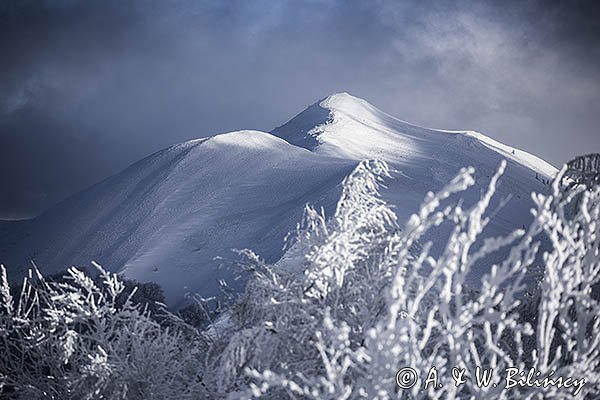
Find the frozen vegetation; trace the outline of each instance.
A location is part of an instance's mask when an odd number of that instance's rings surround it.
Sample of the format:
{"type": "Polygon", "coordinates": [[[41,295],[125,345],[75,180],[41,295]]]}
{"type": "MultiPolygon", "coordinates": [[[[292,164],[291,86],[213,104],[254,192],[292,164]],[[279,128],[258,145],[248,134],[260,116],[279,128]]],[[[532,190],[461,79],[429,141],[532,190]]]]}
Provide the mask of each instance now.
{"type": "Polygon", "coordinates": [[[308,206],[282,257],[275,264],[266,262],[249,250],[241,251],[240,272],[248,277],[244,291],[237,294],[224,288],[230,302],[215,313],[198,298],[198,311],[205,310],[208,322],[192,325],[153,302],[137,301],[117,275],[98,268],[101,274],[93,278],[73,268],[64,280],[46,280],[34,270],[17,291],[10,288],[2,268],[0,331],[0,383],[3,395],[26,399],[46,398],[65,399],[127,398],[131,399],[262,398],[280,399],[505,398],[524,399],[559,398],[598,398],[600,394],[600,311],[598,288],[600,277],[600,188],[577,185],[565,190],[558,175],[548,194],[532,193],[532,216],[526,225],[500,235],[485,235],[501,213],[493,205],[500,177],[507,166],[503,161],[487,180],[468,167],[434,193],[427,193],[417,212],[403,221],[380,193],[383,183],[391,185],[400,173],[384,161],[363,161],[344,179],[338,204],[329,216],[321,209],[308,206]],[[500,372],[512,367],[525,371],[534,368],[543,376],[584,378],[586,383],[567,387],[516,386],[507,390],[499,372],[487,386],[476,384],[473,375],[476,366],[500,372]],[[397,384],[397,372],[407,366],[419,371],[420,383],[403,391],[397,384]],[[452,378],[452,368],[465,368],[470,379],[457,387],[452,378]],[[435,387],[423,388],[424,375],[435,365],[438,377],[435,387]],[[476,281],[469,276],[476,269],[476,281]]]}

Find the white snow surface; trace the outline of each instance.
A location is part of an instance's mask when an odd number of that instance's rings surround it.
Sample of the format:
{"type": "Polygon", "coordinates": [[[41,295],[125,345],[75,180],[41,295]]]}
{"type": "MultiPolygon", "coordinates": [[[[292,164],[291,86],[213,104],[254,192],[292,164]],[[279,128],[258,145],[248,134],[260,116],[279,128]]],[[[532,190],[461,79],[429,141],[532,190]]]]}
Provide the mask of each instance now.
{"type": "Polygon", "coordinates": [[[383,196],[394,205],[401,222],[417,210],[426,193],[439,189],[463,167],[470,165],[476,168],[480,190],[472,191],[467,203],[481,192],[502,159],[508,159],[507,171],[499,184],[497,199],[507,199],[508,203],[498,210],[489,231],[492,236],[527,224],[531,206],[530,191],[547,191],[544,182],[557,172],[554,167],[533,155],[500,143],[477,132],[435,130],[412,125],[386,114],[365,101],[341,92],[314,104],[285,124],[269,133],[254,131],[239,131],[187,142],[164,149],[132,165],[120,173],[71,197],[33,220],[0,226],[0,262],[8,265],[13,278],[24,274],[32,257],[44,273],[55,273],[72,265],[87,266],[92,259],[111,270],[140,281],[155,281],[161,285],[171,306],[181,305],[186,293],[196,292],[206,297],[219,295],[218,280],[223,279],[239,289],[244,281],[233,281],[235,274],[232,270],[218,267],[223,261],[214,258],[235,259],[231,249],[250,248],[270,262],[276,262],[283,254],[283,238],[299,222],[305,203],[321,206],[331,215],[340,193],[342,181],[362,159],[383,159],[397,170],[383,196]]]}

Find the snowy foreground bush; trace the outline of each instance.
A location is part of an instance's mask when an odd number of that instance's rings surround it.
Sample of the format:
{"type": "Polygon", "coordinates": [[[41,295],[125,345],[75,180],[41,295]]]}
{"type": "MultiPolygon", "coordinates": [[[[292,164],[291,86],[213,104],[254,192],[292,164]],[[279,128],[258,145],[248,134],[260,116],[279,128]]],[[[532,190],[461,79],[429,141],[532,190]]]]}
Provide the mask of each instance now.
{"type": "Polygon", "coordinates": [[[504,237],[480,239],[493,214],[488,209],[504,164],[491,180],[487,191],[472,206],[458,200],[474,184],[473,169],[465,169],[438,194],[430,194],[404,227],[399,227],[394,212],[378,195],[382,182],[391,174],[385,162],[365,161],[347,178],[334,216],[328,220],[323,213],[309,207],[283,259],[270,266],[250,251],[243,251],[243,268],[250,276],[246,288],[206,330],[195,329],[167,311],[152,312],[121,297],[124,287],[119,278],[100,269],[101,279],[93,280],[73,268],[63,283],[45,281],[41,276],[25,280],[20,296],[13,300],[3,269],[0,329],[0,378],[4,396],[26,398],[126,398],[147,399],[224,398],[320,399],[463,398],[493,399],[600,398],[600,310],[598,290],[600,278],[600,188],[575,187],[567,192],[556,179],[551,195],[534,194],[533,222],[525,229],[518,229],[504,237]],[[468,284],[472,270],[487,271],[476,288],[468,284]],[[542,264],[544,278],[534,282],[532,271],[542,264]],[[490,382],[477,382],[490,371],[490,382]]]}
{"type": "Polygon", "coordinates": [[[199,353],[204,354],[206,346],[200,341],[202,337],[198,335],[173,315],[167,313],[151,315],[147,308],[133,302],[136,292],[125,293],[125,285],[116,275],[107,273],[98,266],[100,275],[95,281],[73,267],[61,282],[49,281],[37,273],[35,279],[25,279],[18,298],[13,300],[6,278],[6,271],[2,267],[0,333],[0,398],[45,399],[116,399],[121,398],[144,399],[197,399],[204,394],[202,382],[197,379],[199,353]]]}

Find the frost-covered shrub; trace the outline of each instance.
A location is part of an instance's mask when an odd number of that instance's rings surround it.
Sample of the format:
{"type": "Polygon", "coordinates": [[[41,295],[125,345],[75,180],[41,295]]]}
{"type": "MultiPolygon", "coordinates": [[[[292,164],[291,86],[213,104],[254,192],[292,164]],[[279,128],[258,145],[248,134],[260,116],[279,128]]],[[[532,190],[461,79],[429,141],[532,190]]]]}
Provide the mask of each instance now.
{"type": "Polygon", "coordinates": [[[63,280],[46,281],[36,270],[36,276],[25,279],[17,299],[13,298],[7,281],[6,272],[3,266],[0,290],[0,397],[28,399],[110,399],[125,398],[129,399],[202,398],[206,392],[200,377],[199,361],[203,359],[206,344],[202,336],[167,312],[161,317],[163,324],[143,306],[145,301],[160,294],[153,285],[141,285],[145,292],[137,296],[141,303],[135,303],[136,290],[126,292],[126,284],[115,275],[108,273],[98,266],[99,278],[94,280],[77,269],[71,268],[63,280]]]}
{"type": "Polygon", "coordinates": [[[384,162],[365,161],[344,181],[341,199],[332,218],[309,206],[284,256],[276,265],[267,264],[249,250],[242,251],[242,268],[251,275],[245,290],[225,308],[208,306],[205,299],[193,297],[197,302],[180,313],[184,320],[157,308],[150,311],[147,304],[161,293],[151,285],[144,296],[136,297],[119,278],[100,269],[99,280],[71,268],[67,280],[26,279],[15,302],[3,268],[0,289],[0,395],[20,398],[93,399],[99,398],[180,399],[258,398],[341,399],[433,398],[520,399],[572,398],[576,390],[580,399],[600,397],[600,252],[600,187],[576,186],[565,191],[558,176],[549,195],[534,194],[533,223],[502,237],[481,239],[491,217],[488,208],[505,165],[501,166],[478,201],[471,205],[459,200],[474,183],[474,170],[467,168],[438,193],[428,195],[417,213],[401,228],[391,207],[379,195],[380,187],[392,172],[384,162]],[[507,367],[527,371],[532,368],[544,376],[585,379],[585,384],[566,388],[521,385],[507,390],[503,381],[507,367]],[[397,371],[409,367],[420,373],[418,385],[403,390],[397,385],[397,371]],[[476,366],[496,371],[488,385],[478,385],[474,375],[476,366]],[[476,287],[469,286],[468,275],[475,269],[486,272],[476,287]],[[544,266],[542,280],[533,281],[531,271],[540,263],[544,266]],[[435,366],[435,387],[424,388],[424,381],[435,366]],[[454,385],[463,368],[466,381],[454,385]],[[196,329],[210,323],[202,333],[196,329]]]}
{"type": "Polygon", "coordinates": [[[600,306],[591,289],[600,282],[600,191],[599,187],[565,193],[560,186],[560,177],[554,182],[552,195],[534,194],[533,223],[526,229],[518,229],[503,237],[480,239],[490,220],[487,210],[506,164],[502,164],[479,201],[468,207],[456,199],[474,184],[473,169],[465,169],[438,194],[429,194],[418,211],[401,230],[392,209],[378,196],[382,179],[390,174],[384,162],[363,162],[345,182],[343,193],[334,216],[329,220],[320,212],[308,206],[292,247],[277,265],[267,265],[251,252],[245,252],[253,276],[240,300],[231,308],[214,344],[211,370],[215,370],[213,385],[219,393],[232,397],[339,399],[360,398],[386,399],[393,398],[571,398],[576,390],[579,396],[599,396],[600,366],[600,306]],[[558,377],[586,380],[581,388],[536,387],[522,386],[505,389],[506,368],[540,372],[533,378],[558,377]],[[421,373],[419,384],[403,390],[396,385],[396,373],[407,366],[421,373]],[[478,385],[474,375],[476,367],[495,370],[494,379],[486,386],[478,385]],[[426,238],[446,224],[452,227],[446,241],[433,243],[426,238]],[[545,271],[536,288],[532,288],[530,269],[541,259],[545,271]],[[486,272],[477,288],[467,286],[467,276],[475,267],[486,272]],[[467,381],[456,386],[452,368],[466,369],[467,381]],[[425,391],[423,382],[432,368],[436,366],[436,382],[425,391]],[[487,265],[493,253],[505,255],[499,264],[487,265]],[[574,197],[581,197],[574,211],[574,197]]]}

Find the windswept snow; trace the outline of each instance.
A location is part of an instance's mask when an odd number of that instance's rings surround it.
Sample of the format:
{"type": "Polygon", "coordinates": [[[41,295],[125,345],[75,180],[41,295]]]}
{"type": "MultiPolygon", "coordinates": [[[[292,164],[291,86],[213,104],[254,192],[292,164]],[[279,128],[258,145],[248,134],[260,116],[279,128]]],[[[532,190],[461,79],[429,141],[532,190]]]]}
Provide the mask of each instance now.
{"type": "Polygon", "coordinates": [[[232,271],[218,268],[220,261],[214,257],[232,258],[231,248],[251,248],[272,263],[281,257],[284,235],[295,228],[307,201],[331,212],[340,193],[340,183],[362,159],[382,159],[398,171],[383,196],[394,205],[401,221],[415,211],[427,192],[439,189],[465,165],[475,166],[480,185],[485,185],[503,158],[508,160],[507,172],[500,183],[497,197],[509,201],[497,214],[489,234],[502,233],[528,223],[531,191],[545,191],[545,182],[556,172],[555,168],[536,157],[497,142],[479,133],[442,131],[415,126],[390,116],[361,99],[343,93],[330,96],[311,106],[284,125],[270,132],[244,131],[228,133],[175,145],[139,161],[120,173],[68,199],[34,220],[6,226],[0,233],[0,261],[8,264],[14,276],[28,267],[27,260],[33,258],[41,269],[48,273],[59,271],[71,265],[88,265],[92,259],[112,270],[141,281],[156,281],[162,285],[171,305],[180,304],[186,292],[198,292],[205,297],[218,294],[218,279],[227,279],[231,285],[232,271]]]}

